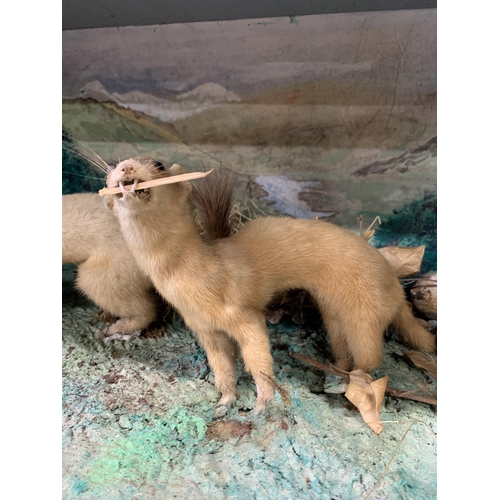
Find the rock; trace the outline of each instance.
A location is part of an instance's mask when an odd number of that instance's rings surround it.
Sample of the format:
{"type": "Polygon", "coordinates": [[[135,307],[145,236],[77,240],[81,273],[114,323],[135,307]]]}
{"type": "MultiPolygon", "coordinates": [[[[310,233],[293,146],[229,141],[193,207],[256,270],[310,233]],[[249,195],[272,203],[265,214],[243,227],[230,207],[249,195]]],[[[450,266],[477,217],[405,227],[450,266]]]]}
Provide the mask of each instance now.
{"type": "Polygon", "coordinates": [[[437,320],[437,272],[431,271],[421,276],[410,290],[411,300],[416,309],[427,318],[433,320],[437,320]]]}
{"type": "Polygon", "coordinates": [[[253,422],[243,422],[233,419],[229,419],[216,422],[208,427],[206,436],[208,440],[212,440],[226,441],[235,438],[240,438],[248,434],[250,434],[254,427],[253,422]]]}
{"type": "Polygon", "coordinates": [[[120,417],[118,423],[122,429],[131,429],[132,427],[132,425],[130,421],[127,416],[123,415],[121,416],[120,417]]]}

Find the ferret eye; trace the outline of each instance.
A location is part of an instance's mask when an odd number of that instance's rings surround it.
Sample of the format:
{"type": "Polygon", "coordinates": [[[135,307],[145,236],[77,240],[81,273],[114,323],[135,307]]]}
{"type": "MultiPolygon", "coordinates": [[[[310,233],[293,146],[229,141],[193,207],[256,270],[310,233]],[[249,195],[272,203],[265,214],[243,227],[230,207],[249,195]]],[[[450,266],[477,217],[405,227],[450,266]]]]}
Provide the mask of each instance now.
{"type": "Polygon", "coordinates": [[[164,171],[165,169],[164,165],[159,161],[157,160],[153,160],[153,165],[159,170],[164,171]]]}

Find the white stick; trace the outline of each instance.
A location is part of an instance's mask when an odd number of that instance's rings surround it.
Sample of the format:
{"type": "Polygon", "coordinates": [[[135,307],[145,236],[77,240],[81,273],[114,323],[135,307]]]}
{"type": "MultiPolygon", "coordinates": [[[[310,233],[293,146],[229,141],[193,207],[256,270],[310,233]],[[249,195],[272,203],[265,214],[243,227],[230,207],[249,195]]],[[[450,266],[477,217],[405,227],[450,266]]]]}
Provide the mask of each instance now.
{"type": "MultiPolygon", "coordinates": [[[[171,184],[205,177],[213,171],[213,169],[206,172],[196,172],[184,174],[147,181],[139,183],[135,186],[135,191],[148,188],[167,184],[171,184]]],[[[122,192],[119,186],[115,188],[104,188],[98,191],[100,196],[115,194],[122,192]]],[[[134,186],[124,186],[123,189],[129,192],[134,191],[134,186]]]]}

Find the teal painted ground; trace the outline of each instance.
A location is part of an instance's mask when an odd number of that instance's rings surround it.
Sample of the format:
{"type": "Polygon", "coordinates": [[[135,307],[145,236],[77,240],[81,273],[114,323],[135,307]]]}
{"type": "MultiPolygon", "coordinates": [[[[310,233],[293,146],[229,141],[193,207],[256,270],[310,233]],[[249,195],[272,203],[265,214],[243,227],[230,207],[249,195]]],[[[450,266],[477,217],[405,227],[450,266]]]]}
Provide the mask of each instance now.
{"type": "MultiPolygon", "coordinates": [[[[383,431],[378,437],[365,425],[358,412],[349,410],[343,395],[310,392],[322,373],[291,358],[288,352],[295,351],[324,362],[329,355],[322,332],[289,325],[269,326],[277,379],[290,398],[289,405],[277,394],[276,402],[264,416],[252,417],[249,411],[255,403],[255,387],[249,375],[240,376],[238,404],[219,427],[213,425],[212,410],[218,398],[204,353],[193,336],[177,318],[162,338],[139,338],[128,343],[118,342],[103,344],[94,335],[103,323],[91,324],[96,308],[79,297],[67,281],[63,287],[63,402],[63,500],[92,499],[122,500],[179,498],[185,499],[364,499],[431,499],[436,498],[436,412],[433,407],[412,401],[387,397],[382,411],[383,431]]],[[[423,384],[435,392],[436,386],[428,376],[391,356],[392,352],[401,353],[405,349],[392,339],[387,345],[385,362],[375,376],[390,375],[389,385],[403,389],[411,389],[423,384]]],[[[70,280],[72,269],[66,269],[65,276],[70,280]]]]}

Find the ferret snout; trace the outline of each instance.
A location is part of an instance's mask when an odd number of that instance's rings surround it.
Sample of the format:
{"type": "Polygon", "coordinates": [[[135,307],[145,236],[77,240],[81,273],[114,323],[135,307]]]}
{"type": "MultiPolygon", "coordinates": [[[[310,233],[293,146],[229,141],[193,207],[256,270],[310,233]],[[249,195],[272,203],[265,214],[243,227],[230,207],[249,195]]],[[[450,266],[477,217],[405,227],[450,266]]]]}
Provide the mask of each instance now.
{"type": "Polygon", "coordinates": [[[123,174],[125,175],[129,175],[133,173],[134,172],[134,168],[133,166],[129,164],[126,164],[121,167],[121,169],[123,174]]]}

